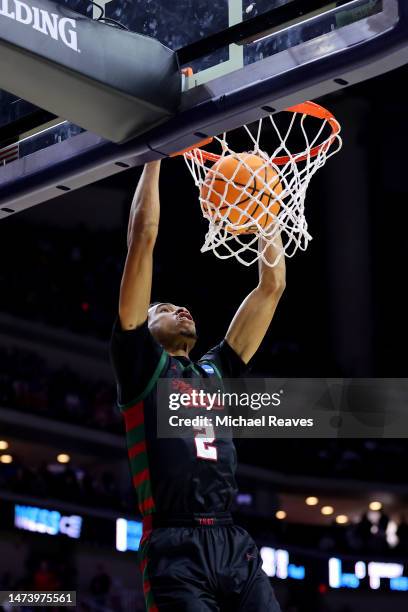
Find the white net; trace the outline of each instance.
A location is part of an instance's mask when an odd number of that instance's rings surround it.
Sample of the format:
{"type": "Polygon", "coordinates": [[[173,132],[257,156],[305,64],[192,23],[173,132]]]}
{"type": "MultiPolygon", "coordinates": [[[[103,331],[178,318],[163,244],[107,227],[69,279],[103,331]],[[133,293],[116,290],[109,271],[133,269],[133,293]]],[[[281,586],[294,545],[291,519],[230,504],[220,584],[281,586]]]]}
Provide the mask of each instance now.
{"type": "Polygon", "coordinates": [[[311,238],[305,216],[305,197],[312,176],[341,148],[340,125],[329,112],[311,101],[260,120],[256,124],[241,127],[237,145],[240,149],[246,138],[248,146],[246,152],[236,153],[227,142],[227,134],[214,138],[213,143],[221,150],[219,155],[197,148],[184,154],[185,160],[199,190],[201,210],[210,225],[200,252],[213,251],[216,256],[222,259],[234,257],[243,264],[248,266],[261,259],[269,266],[275,266],[282,256],[292,257],[298,249],[305,250],[311,238]]]}

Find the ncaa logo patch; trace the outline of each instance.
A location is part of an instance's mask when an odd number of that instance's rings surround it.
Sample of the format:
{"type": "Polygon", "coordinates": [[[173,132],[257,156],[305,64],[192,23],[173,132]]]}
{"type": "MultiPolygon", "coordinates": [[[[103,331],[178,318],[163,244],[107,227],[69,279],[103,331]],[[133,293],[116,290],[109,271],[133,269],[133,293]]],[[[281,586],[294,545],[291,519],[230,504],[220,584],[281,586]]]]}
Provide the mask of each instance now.
{"type": "Polygon", "coordinates": [[[212,375],[210,374],[215,374],[215,372],[214,367],[209,364],[205,363],[200,365],[202,365],[202,367],[207,374],[212,375]]]}

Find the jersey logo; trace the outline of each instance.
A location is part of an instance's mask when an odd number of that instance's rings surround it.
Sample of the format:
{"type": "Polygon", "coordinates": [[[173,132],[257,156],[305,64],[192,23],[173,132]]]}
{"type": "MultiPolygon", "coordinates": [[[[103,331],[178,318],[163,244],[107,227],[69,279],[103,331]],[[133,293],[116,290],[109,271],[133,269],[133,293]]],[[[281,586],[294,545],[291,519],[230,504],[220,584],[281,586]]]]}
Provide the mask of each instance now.
{"type": "Polygon", "coordinates": [[[204,363],[200,365],[204,370],[206,373],[210,375],[215,374],[215,372],[214,368],[210,364],[204,363]]]}

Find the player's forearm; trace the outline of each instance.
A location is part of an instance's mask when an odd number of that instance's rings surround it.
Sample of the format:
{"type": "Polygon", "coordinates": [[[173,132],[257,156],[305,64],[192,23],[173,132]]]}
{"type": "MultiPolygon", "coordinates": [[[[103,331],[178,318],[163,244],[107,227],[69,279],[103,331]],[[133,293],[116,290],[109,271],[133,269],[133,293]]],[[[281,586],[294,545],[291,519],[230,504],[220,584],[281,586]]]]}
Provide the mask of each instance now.
{"type": "Polygon", "coordinates": [[[247,364],[258,349],[271,323],[282,293],[278,290],[274,291],[258,286],[250,293],[241,305],[234,318],[226,335],[226,339],[228,343],[241,358],[247,364]]]}
{"type": "Polygon", "coordinates": [[[263,239],[259,238],[259,250],[262,251],[267,262],[271,263],[278,262],[272,267],[260,258],[259,263],[259,286],[263,292],[282,294],[285,288],[286,282],[286,275],[285,256],[281,249],[282,249],[282,244],[280,236],[276,236],[275,243],[267,246],[263,239]]]}
{"type": "MultiPolygon", "coordinates": [[[[259,282],[257,287],[249,294],[240,307],[233,320],[226,335],[227,342],[246,364],[258,349],[273,319],[276,309],[285,287],[285,259],[283,253],[276,266],[271,267],[261,260],[259,266],[259,282]]],[[[281,244],[279,236],[275,245],[267,245],[261,238],[259,242],[259,248],[264,254],[267,261],[273,263],[281,252],[281,244]]]]}
{"type": "Polygon", "coordinates": [[[145,241],[145,239],[154,244],[157,236],[160,212],[159,183],[160,161],[156,161],[145,165],[143,172],[135,193],[130,211],[127,238],[128,249],[133,240],[145,241]]]}

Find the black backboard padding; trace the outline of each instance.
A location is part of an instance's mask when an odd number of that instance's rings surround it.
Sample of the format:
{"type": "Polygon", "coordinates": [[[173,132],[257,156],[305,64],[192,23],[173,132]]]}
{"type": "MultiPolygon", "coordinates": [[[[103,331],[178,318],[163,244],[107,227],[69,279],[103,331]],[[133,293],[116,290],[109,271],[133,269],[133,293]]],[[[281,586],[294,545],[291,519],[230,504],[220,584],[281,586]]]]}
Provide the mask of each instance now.
{"type": "MultiPolygon", "coordinates": [[[[69,47],[59,36],[57,40],[33,27],[31,23],[21,23],[10,17],[0,15],[0,87],[48,111],[114,142],[121,142],[141,134],[171,117],[178,109],[181,93],[181,81],[176,54],[156,40],[137,34],[125,31],[100,23],[68,10],[64,6],[45,0],[36,0],[35,6],[51,14],[58,14],[58,23],[62,20],[71,39],[73,31],[77,43],[69,47]],[[66,19],[74,20],[67,24],[66,19]]],[[[34,8],[27,4],[30,11],[34,8]]]]}

